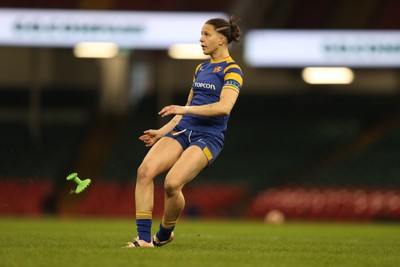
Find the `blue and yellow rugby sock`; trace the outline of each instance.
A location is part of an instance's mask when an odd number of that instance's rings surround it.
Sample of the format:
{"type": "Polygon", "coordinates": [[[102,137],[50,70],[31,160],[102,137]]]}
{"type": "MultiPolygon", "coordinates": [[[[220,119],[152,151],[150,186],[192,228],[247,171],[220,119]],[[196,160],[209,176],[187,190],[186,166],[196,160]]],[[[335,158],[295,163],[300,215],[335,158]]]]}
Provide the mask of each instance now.
{"type": "Polygon", "coordinates": [[[152,216],[152,212],[150,211],[137,211],[136,214],[136,221],[138,236],[140,240],[143,240],[149,243],[151,242],[151,236],[152,216]]]}
{"type": "Polygon", "coordinates": [[[171,234],[175,227],[176,221],[173,221],[169,222],[165,221],[164,217],[163,216],[162,221],[160,224],[159,230],[156,235],[158,239],[158,240],[162,242],[167,240],[170,238],[171,234]]]}

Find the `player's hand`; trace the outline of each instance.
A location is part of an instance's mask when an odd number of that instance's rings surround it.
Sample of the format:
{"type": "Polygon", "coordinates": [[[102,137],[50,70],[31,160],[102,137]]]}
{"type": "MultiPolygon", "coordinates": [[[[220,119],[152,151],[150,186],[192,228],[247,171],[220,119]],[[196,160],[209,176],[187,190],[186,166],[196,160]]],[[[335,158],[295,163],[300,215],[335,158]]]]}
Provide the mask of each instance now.
{"type": "Polygon", "coordinates": [[[158,130],[149,129],[149,130],[144,131],[144,134],[139,137],[139,141],[140,140],[144,142],[146,147],[149,147],[155,144],[162,136],[159,132],[158,130]]]}
{"type": "Polygon", "coordinates": [[[161,115],[161,117],[164,117],[170,115],[182,115],[187,113],[187,107],[183,106],[174,105],[170,105],[165,107],[157,114],[161,115]]]}

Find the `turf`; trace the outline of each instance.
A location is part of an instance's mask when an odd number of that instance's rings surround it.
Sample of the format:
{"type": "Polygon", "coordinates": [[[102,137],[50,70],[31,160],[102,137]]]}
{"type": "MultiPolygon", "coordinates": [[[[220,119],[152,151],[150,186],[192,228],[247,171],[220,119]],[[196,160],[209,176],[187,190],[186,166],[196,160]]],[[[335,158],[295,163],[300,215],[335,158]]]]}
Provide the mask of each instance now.
{"type": "Polygon", "coordinates": [[[176,229],[176,239],[165,247],[152,249],[122,249],[121,247],[135,235],[133,220],[75,219],[20,219],[0,218],[0,266],[168,266],[191,266],[195,267],[230,266],[306,266],[311,267],[316,266],[363,266],[400,266],[400,227],[396,224],[290,223],[279,226],[266,225],[261,222],[231,221],[203,221],[181,220],[176,229]]]}

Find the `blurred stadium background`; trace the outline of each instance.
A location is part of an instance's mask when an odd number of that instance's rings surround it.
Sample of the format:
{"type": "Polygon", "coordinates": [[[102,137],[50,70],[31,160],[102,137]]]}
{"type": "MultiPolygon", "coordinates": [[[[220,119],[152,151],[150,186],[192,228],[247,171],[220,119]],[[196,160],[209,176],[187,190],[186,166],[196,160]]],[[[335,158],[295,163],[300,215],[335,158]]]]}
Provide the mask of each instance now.
{"type": "MultiPolygon", "coordinates": [[[[241,66],[245,75],[245,84],[231,118],[224,150],[218,160],[185,189],[187,201],[185,217],[227,217],[261,219],[271,210],[280,210],[289,219],[312,220],[357,220],[370,221],[383,220],[398,221],[400,217],[400,67],[400,42],[398,37],[393,49],[394,66],[357,66],[351,68],[355,78],[350,84],[307,84],[302,77],[303,66],[280,66],[254,67],[245,60],[246,42],[232,49],[232,55],[241,66]]],[[[76,58],[72,48],[3,44],[0,40],[0,216],[40,216],[48,214],[59,216],[85,216],[134,217],[134,186],[135,172],[147,150],[137,138],[145,129],[157,127],[167,122],[157,117],[157,111],[166,104],[185,102],[194,69],[201,60],[180,60],[171,58],[165,49],[129,49],[110,59],[76,58]],[[64,179],[72,172],[78,172],[81,179],[92,178],[92,183],[82,195],[71,195],[72,184],[64,179]]],[[[389,30],[393,33],[400,31],[400,0],[241,0],[185,1],[181,0],[133,1],[111,0],[1,0],[0,8],[25,8],[51,12],[55,9],[68,10],[133,11],[216,12],[241,16],[244,35],[252,29],[284,30],[359,30],[372,34],[377,30],[389,30]]],[[[160,217],[162,209],[162,176],[157,181],[155,215],[160,217]]],[[[164,29],[161,36],[166,38],[174,29],[164,29]]],[[[200,28],[191,30],[200,33],[200,28]]]]}

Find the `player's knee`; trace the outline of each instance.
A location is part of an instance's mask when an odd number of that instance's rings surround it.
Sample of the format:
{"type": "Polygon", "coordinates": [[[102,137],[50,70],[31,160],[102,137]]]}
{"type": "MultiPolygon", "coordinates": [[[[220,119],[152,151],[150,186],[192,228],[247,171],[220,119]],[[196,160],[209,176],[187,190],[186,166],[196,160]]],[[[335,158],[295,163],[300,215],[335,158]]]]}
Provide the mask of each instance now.
{"type": "Polygon", "coordinates": [[[152,182],[155,177],[157,176],[157,172],[155,168],[150,165],[152,164],[142,163],[139,167],[137,171],[137,182],[152,182]]]}
{"type": "Polygon", "coordinates": [[[182,185],[173,181],[166,179],[164,185],[164,190],[167,197],[171,197],[175,196],[175,195],[180,193],[182,189],[182,185]]]}

